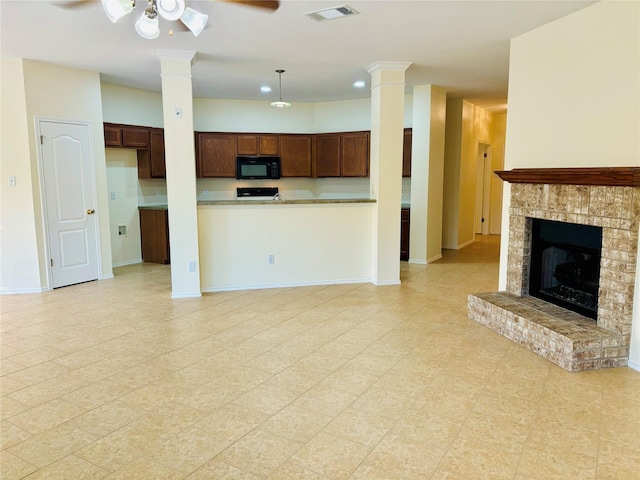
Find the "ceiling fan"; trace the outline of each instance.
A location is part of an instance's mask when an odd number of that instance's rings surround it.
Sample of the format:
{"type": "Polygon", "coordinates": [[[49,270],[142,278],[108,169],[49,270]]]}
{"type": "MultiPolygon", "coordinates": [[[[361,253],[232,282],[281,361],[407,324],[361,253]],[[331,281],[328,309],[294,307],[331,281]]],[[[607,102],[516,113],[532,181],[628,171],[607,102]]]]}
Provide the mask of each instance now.
{"type": "MultiPolygon", "coordinates": [[[[147,39],[153,39],[158,37],[160,33],[159,26],[159,16],[170,21],[180,20],[182,25],[186,26],[195,36],[199,35],[204,28],[208,19],[207,15],[187,6],[184,0],[137,0],[141,3],[146,3],[147,7],[135,24],[135,28],[139,35],[147,39]]],[[[132,12],[136,6],[136,0],[101,0],[101,2],[108,17],[114,23],[124,16],[132,12]]],[[[212,0],[230,3],[234,3],[274,11],[279,8],[279,1],[275,0],[212,0]]],[[[57,2],[56,5],[65,8],[77,8],[91,5],[96,3],[100,0],[69,0],[62,2],[57,2]]]]}

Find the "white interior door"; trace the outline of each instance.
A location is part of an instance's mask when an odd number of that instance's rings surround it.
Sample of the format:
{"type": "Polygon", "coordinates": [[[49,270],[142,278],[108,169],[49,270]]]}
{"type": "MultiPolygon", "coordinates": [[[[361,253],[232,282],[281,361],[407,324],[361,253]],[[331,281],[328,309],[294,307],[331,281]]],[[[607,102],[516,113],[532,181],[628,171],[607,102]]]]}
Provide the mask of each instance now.
{"type": "Polygon", "coordinates": [[[40,121],[41,146],[49,246],[51,275],[53,288],[94,280],[98,278],[97,224],[96,220],[93,189],[94,181],[92,172],[89,145],[89,131],[87,125],[40,121]]]}
{"type": "Polygon", "coordinates": [[[476,177],[476,188],[475,211],[474,234],[489,234],[489,224],[488,219],[489,215],[490,195],[490,187],[491,161],[489,157],[489,145],[479,144],[476,177]]]}

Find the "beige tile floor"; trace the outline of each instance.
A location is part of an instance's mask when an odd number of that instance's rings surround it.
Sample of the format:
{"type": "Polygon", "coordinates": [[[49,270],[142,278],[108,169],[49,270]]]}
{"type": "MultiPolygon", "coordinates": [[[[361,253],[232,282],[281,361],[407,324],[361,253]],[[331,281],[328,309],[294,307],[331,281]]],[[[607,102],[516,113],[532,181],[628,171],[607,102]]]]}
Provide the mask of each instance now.
{"type": "Polygon", "coordinates": [[[171,300],[169,267],[146,264],[117,268],[114,279],[73,286],[42,294],[1,297],[2,479],[419,479],[640,479],[640,373],[627,368],[570,374],[466,318],[467,293],[497,289],[498,237],[483,237],[461,251],[445,251],[443,259],[427,266],[402,264],[402,286],[346,285],[275,289],[204,294],[202,298],[171,300]]]}

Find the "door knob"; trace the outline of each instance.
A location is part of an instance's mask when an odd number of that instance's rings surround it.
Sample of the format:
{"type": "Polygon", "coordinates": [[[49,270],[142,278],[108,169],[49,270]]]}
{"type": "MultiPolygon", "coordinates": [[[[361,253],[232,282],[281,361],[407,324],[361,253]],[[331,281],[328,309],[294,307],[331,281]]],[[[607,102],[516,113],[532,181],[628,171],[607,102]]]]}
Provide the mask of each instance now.
{"type": "Polygon", "coordinates": [[[87,214],[90,215],[94,214],[95,212],[95,210],[93,209],[87,209],[87,214]]]}

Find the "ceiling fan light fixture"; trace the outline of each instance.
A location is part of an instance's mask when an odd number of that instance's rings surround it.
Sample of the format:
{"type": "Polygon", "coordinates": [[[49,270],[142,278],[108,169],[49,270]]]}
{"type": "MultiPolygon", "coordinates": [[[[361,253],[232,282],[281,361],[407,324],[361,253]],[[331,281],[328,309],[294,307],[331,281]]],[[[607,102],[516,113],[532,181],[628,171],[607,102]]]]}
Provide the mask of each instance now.
{"type": "Polygon", "coordinates": [[[149,6],[135,24],[135,28],[140,36],[146,39],[155,39],[160,35],[158,16],[154,6],[149,6]]]}
{"type": "Polygon", "coordinates": [[[119,19],[133,11],[135,4],[135,0],[102,0],[102,4],[105,11],[109,19],[115,24],[119,19]]]}
{"type": "Polygon", "coordinates": [[[280,96],[278,101],[271,102],[270,105],[277,108],[285,108],[291,106],[291,103],[283,101],[282,98],[282,86],[281,77],[285,70],[281,69],[277,69],[276,72],[279,76],[279,92],[280,96]]]}
{"type": "Polygon", "coordinates": [[[206,24],[208,19],[208,15],[199,12],[189,7],[186,7],[183,14],[181,15],[180,19],[184,25],[188,27],[191,32],[197,37],[202,31],[206,24]]]}
{"type": "Polygon", "coordinates": [[[171,21],[178,20],[183,14],[185,10],[185,0],[156,0],[156,5],[158,13],[165,19],[171,21]]]}

